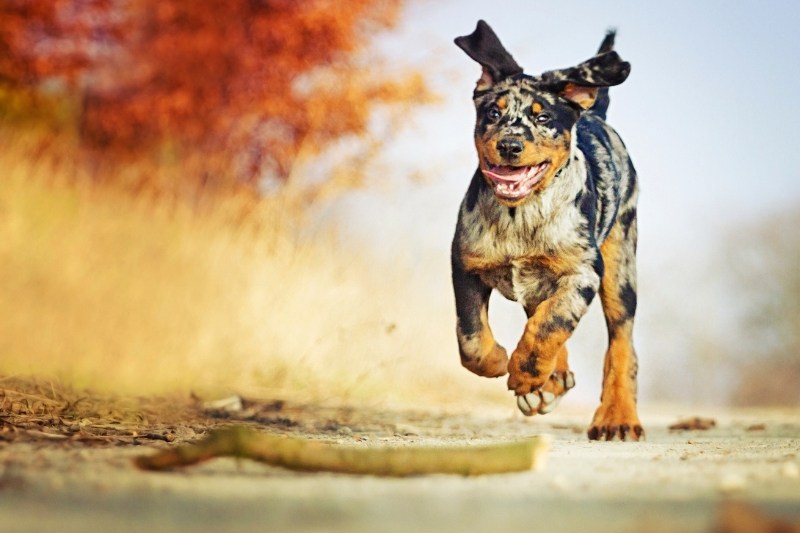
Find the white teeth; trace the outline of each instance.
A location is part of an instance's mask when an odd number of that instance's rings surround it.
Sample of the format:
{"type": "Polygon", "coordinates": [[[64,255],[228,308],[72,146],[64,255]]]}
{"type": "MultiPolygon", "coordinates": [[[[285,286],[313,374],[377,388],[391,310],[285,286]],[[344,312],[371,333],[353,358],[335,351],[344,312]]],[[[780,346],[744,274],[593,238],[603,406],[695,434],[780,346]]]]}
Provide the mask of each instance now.
{"type": "Polygon", "coordinates": [[[526,174],[527,179],[532,179],[538,175],[538,174],[544,170],[547,164],[548,163],[544,162],[532,167],[528,170],[527,175],[526,174]]]}
{"type": "MultiPolygon", "coordinates": [[[[534,185],[540,181],[550,163],[546,161],[534,166],[528,167],[522,179],[513,180],[509,179],[500,179],[498,175],[489,176],[494,182],[495,192],[501,196],[509,198],[520,198],[525,196],[530,193],[534,185]]],[[[490,167],[492,173],[497,172],[501,167],[490,167]]]]}

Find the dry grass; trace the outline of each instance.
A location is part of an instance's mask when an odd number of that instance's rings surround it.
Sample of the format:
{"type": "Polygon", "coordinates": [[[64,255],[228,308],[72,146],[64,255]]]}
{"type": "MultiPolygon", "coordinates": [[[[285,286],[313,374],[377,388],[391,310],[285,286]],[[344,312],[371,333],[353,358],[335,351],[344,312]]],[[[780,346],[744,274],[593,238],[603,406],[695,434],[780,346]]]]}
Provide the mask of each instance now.
{"type": "Polygon", "coordinates": [[[425,404],[458,402],[466,394],[472,404],[508,402],[502,383],[475,378],[460,368],[455,344],[451,296],[445,280],[432,291],[383,259],[346,247],[333,234],[305,240],[298,237],[298,219],[286,213],[287,198],[277,197],[252,209],[247,223],[236,223],[225,205],[201,211],[142,199],[111,189],[70,184],[69,146],[50,145],[47,161],[60,161],[56,166],[33,160],[24,139],[3,139],[0,166],[4,174],[0,200],[0,373],[45,376],[70,385],[124,394],[141,394],[196,391],[210,395],[231,391],[296,398],[304,401],[425,404]]]}

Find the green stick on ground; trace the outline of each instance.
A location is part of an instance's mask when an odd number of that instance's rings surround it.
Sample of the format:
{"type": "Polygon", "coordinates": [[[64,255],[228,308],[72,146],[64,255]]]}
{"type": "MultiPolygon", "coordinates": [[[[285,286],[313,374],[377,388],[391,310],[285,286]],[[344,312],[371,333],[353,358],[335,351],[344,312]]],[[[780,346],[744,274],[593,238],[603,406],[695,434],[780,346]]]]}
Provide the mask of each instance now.
{"type": "Polygon", "coordinates": [[[183,445],[148,456],[135,458],[135,464],[140,468],[148,470],[166,470],[195,464],[218,457],[234,457],[254,460],[298,471],[321,471],[398,477],[434,473],[473,475],[526,471],[540,466],[550,444],[550,436],[543,435],[519,440],[475,445],[466,444],[389,446],[364,447],[314,441],[302,438],[265,434],[241,425],[212,432],[206,439],[196,443],[183,445]]]}

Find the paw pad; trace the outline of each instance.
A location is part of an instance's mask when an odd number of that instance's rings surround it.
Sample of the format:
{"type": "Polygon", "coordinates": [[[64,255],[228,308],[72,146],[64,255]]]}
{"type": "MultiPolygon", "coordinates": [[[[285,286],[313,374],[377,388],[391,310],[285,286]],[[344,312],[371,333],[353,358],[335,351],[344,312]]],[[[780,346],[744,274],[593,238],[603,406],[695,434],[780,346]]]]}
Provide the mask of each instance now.
{"type": "Polygon", "coordinates": [[[524,395],[517,396],[517,405],[521,412],[527,416],[531,416],[535,414],[546,414],[554,410],[560,402],[561,397],[547,391],[538,390],[524,395]]]}
{"type": "Polygon", "coordinates": [[[546,414],[552,412],[558,405],[561,399],[566,392],[575,386],[575,381],[573,373],[568,370],[555,372],[547,383],[540,389],[534,390],[527,394],[517,396],[517,405],[521,412],[527,416],[531,416],[535,414],[546,414]]]}
{"type": "Polygon", "coordinates": [[[532,415],[534,411],[538,411],[538,408],[541,403],[541,400],[537,392],[533,392],[526,395],[517,396],[517,405],[521,412],[527,416],[532,415]]]}

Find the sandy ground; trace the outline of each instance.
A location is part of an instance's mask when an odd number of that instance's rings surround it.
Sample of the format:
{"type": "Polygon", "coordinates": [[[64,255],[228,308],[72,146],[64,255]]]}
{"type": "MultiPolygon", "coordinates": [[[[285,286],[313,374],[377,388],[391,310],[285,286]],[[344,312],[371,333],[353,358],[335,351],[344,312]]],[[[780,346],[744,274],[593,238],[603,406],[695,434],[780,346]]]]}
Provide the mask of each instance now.
{"type": "Polygon", "coordinates": [[[213,412],[155,423],[145,421],[137,432],[118,420],[112,431],[97,418],[51,419],[49,423],[24,424],[7,409],[0,416],[6,427],[0,437],[0,531],[82,531],[106,529],[117,531],[371,531],[394,532],[419,531],[734,531],[729,524],[746,526],[742,531],[767,531],[778,523],[800,532],[800,410],[727,411],[678,408],[642,409],[648,441],[637,443],[589,443],[583,432],[591,411],[555,413],[530,419],[509,413],[462,414],[277,405],[254,404],[234,413],[213,412]],[[248,461],[218,459],[179,471],[157,473],[138,471],[130,459],[197,438],[207,427],[239,420],[267,431],[367,446],[389,443],[486,442],[546,433],[554,438],[543,469],[521,473],[472,477],[438,475],[399,479],[329,474],[297,473],[248,461]],[[670,431],[667,427],[683,416],[713,417],[717,426],[707,430],[670,431]]]}

